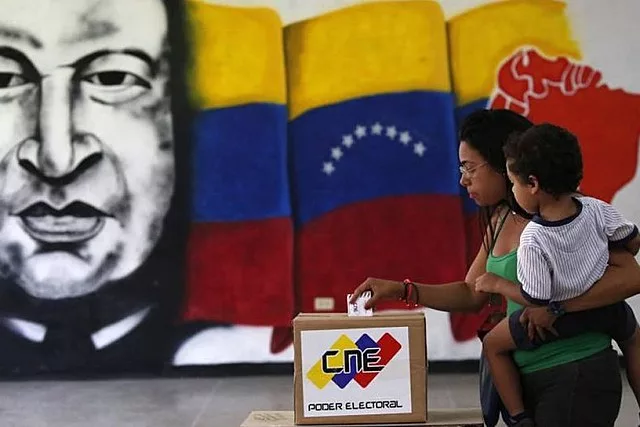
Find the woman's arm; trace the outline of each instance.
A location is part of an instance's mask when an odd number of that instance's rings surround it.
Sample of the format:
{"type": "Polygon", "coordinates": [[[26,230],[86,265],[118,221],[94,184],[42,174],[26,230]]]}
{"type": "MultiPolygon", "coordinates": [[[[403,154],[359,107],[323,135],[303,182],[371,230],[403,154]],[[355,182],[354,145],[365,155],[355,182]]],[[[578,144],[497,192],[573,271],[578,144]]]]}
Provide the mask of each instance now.
{"type": "MultiPolygon", "coordinates": [[[[592,286],[590,290],[578,297],[563,302],[565,312],[575,312],[597,308],[616,303],[640,293],[640,267],[631,253],[624,249],[617,249],[610,252],[609,264],[602,278],[592,286]]],[[[527,308],[523,313],[520,320],[523,325],[527,325],[529,337],[533,340],[536,333],[544,339],[544,330],[548,330],[557,335],[552,326],[557,317],[549,312],[545,306],[540,308],[527,308]]]]}
{"type": "Polygon", "coordinates": [[[488,299],[488,296],[481,295],[471,290],[469,285],[465,281],[455,282],[439,285],[416,284],[418,291],[419,298],[417,303],[423,306],[437,310],[449,312],[477,312],[482,308],[488,299]]]}
{"type": "MultiPolygon", "coordinates": [[[[468,272],[464,281],[455,282],[438,285],[431,285],[415,283],[417,292],[415,302],[426,307],[442,311],[453,312],[477,312],[488,302],[489,294],[475,291],[475,280],[485,272],[487,254],[483,247],[478,253],[468,272]]],[[[368,278],[355,289],[350,300],[353,304],[366,290],[371,292],[371,297],[365,304],[365,308],[373,308],[379,301],[402,299],[405,291],[405,285],[401,282],[376,278],[368,278]]]]}
{"type": "Polygon", "coordinates": [[[609,264],[602,278],[592,286],[590,290],[580,296],[564,302],[564,308],[566,312],[570,312],[581,311],[601,307],[619,302],[640,293],[640,267],[634,257],[627,251],[623,249],[617,249],[610,252],[609,264]]]}

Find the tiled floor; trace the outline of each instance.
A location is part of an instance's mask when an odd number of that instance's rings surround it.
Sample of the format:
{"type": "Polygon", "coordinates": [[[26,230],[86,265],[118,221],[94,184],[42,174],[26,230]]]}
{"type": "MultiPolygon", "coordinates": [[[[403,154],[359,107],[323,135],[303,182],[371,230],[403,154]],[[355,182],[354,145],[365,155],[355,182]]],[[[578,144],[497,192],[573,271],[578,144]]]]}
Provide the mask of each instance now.
{"type": "MultiPolygon", "coordinates": [[[[140,427],[238,427],[252,409],[276,410],[290,410],[292,406],[292,380],[288,375],[260,377],[207,378],[90,381],[70,382],[51,381],[41,382],[0,382],[0,426],[7,427],[117,427],[123,426],[140,427]]],[[[470,374],[433,374],[429,381],[429,404],[434,407],[464,407],[477,406],[477,378],[470,374]]],[[[625,386],[623,405],[617,426],[632,427],[637,424],[637,412],[630,390],[625,386]]]]}

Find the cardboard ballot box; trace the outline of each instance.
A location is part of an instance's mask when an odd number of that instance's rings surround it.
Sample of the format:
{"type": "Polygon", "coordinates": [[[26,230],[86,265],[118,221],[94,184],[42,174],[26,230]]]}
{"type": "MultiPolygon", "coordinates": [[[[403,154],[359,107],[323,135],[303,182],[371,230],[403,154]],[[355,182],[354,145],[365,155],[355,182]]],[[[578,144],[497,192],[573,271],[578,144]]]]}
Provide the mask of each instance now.
{"type": "Polygon", "coordinates": [[[372,316],[350,316],[338,313],[300,314],[294,320],[294,410],[296,424],[348,424],[425,422],[427,417],[426,323],[424,313],[377,313],[372,316]]]}

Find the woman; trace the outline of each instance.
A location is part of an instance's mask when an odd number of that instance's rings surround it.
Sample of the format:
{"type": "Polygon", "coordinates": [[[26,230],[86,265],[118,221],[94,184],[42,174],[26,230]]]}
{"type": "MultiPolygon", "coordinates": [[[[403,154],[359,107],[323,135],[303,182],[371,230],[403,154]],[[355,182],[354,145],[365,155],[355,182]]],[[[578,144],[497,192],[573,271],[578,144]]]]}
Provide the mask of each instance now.
{"type": "MultiPolygon", "coordinates": [[[[461,126],[459,154],[461,166],[461,184],[481,209],[481,220],[484,237],[483,243],[464,280],[436,286],[369,278],[354,291],[354,299],[367,290],[373,291],[368,306],[374,306],[380,299],[402,299],[408,296],[420,305],[443,311],[477,312],[490,301],[490,295],[475,291],[477,282],[501,280],[516,282],[516,253],[521,233],[528,221],[527,214],[512,201],[511,185],[506,175],[505,160],[502,149],[510,133],[527,130],[533,124],[525,118],[507,110],[481,110],[470,115],[461,126]]],[[[526,407],[533,415],[537,425],[546,427],[595,426],[613,426],[619,410],[621,398],[621,383],[617,355],[611,346],[611,339],[605,335],[590,333],[546,344],[533,351],[517,352],[514,357],[522,375],[522,382],[526,407]]],[[[612,252],[608,269],[602,279],[587,293],[565,304],[565,311],[578,311],[602,306],[625,299],[640,292],[640,267],[629,253],[612,252]]],[[[529,321],[531,331],[552,330],[552,319],[545,308],[525,310],[523,321],[529,321]]],[[[507,311],[511,313],[521,307],[509,301],[507,311]]],[[[488,329],[500,319],[495,317],[488,322],[488,329]]]]}

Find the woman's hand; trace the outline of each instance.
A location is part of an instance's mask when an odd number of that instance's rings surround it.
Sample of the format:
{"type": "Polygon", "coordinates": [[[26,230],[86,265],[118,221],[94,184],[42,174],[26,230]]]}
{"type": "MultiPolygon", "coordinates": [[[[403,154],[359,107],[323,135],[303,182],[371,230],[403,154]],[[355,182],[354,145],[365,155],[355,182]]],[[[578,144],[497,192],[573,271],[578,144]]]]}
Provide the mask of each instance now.
{"type": "Polygon", "coordinates": [[[537,333],[541,340],[545,341],[546,335],[545,330],[551,332],[558,337],[558,333],[552,325],[556,321],[557,317],[550,313],[546,307],[528,307],[524,309],[519,322],[528,329],[528,335],[530,340],[533,341],[536,333],[537,333]]]}
{"type": "Polygon", "coordinates": [[[404,295],[404,284],[401,282],[375,278],[367,278],[364,282],[355,289],[351,298],[350,303],[354,303],[361,294],[367,291],[371,291],[372,295],[365,305],[365,309],[373,308],[379,300],[400,300],[404,295]]]}

